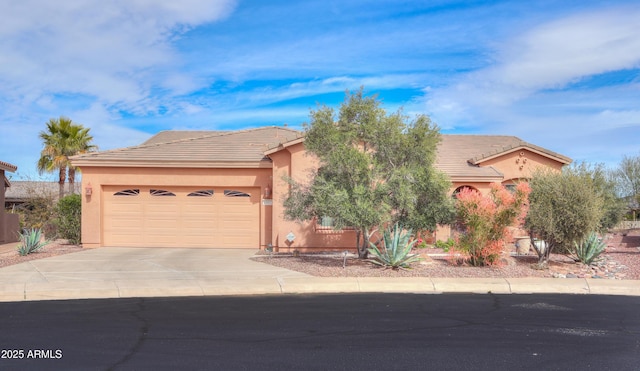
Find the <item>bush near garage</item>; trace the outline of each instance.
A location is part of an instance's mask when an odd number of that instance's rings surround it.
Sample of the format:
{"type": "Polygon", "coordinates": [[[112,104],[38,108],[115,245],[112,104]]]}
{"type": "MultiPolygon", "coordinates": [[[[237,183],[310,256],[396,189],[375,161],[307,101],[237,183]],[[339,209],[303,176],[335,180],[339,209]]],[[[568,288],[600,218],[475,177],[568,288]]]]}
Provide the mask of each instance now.
{"type": "Polygon", "coordinates": [[[73,194],[62,198],[58,202],[56,208],[56,221],[58,236],[60,238],[68,240],[70,244],[79,244],[81,239],[81,196],[77,194],[73,194]]]}

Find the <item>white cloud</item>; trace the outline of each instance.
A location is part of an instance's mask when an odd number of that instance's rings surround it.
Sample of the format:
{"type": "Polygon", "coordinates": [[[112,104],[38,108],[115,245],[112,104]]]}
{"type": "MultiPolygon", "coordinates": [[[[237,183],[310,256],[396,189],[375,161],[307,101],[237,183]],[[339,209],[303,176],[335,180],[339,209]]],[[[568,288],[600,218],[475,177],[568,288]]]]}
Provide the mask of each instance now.
{"type": "Polygon", "coordinates": [[[234,8],[237,0],[116,0],[112,1],[68,0],[55,2],[42,0],[22,0],[18,1],[4,1],[0,16],[0,119],[3,135],[0,139],[0,156],[5,161],[14,161],[23,175],[33,173],[41,145],[37,135],[49,118],[65,115],[90,128],[96,144],[104,148],[137,144],[148,137],[147,133],[131,128],[125,128],[119,120],[121,111],[145,115],[156,112],[163,106],[172,106],[172,96],[188,93],[203,83],[182,70],[183,63],[172,43],[189,29],[225,18],[234,8]]]}
{"type": "Polygon", "coordinates": [[[618,70],[640,68],[640,9],[620,8],[614,10],[583,13],[560,19],[541,25],[508,41],[497,50],[494,65],[466,75],[447,89],[436,91],[431,94],[430,108],[435,111],[449,112],[456,109],[462,115],[465,106],[502,106],[523,99],[541,89],[557,89],[587,77],[618,70]]]}
{"type": "Polygon", "coordinates": [[[636,82],[607,83],[604,87],[590,84],[590,78],[607,73],[640,68],[640,10],[636,8],[617,8],[576,14],[542,24],[508,40],[497,49],[493,64],[462,76],[448,86],[425,91],[427,111],[446,129],[460,129],[471,132],[511,134],[561,152],[575,152],[580,157],[592,150],[595,158],[606,158],[611,161],[611,157],[629,150],[628,144],[614,147],[604,145],[602,139],[616,140],[614,133],[631,132],[640,129],[640,114],[635,108],[640,90],[636,82]],[[571,89],[577,83],[581,84],[579,89],[571,89]]]}
{"type": "Polygon", "coordinates": [[[504,61],[496,67],[493,78],[504,84],[534,89],[561,87],[568,83],[584,77],[619,70],[640,67],[640,9],[623,9],[580,14],[543,25],[516,39],[504,52],[504,61]]]}
{"type": "Polygon", "coordinates": [[[169,43],[184,30],[225,17],[234,8],[235,0],[218,1],[186,0],[178,2],[167,0],[73,1],[54,2],[41,0],[25,0],[18,2],[7,2],[0,13],[0,61],[3,67],[0,71],[1,94],[17,99],[38,100],[40,96],[26,97],[27,92],[37,91],[44,95],[54,92],[69,92],[89,95],[106,105],[118,103],[134,104],[146,97],[154,86],[162,86],[184,92],[185,88],[193,85],[186,76],[165,75],[165,70],[180,63],[169,43]]]}

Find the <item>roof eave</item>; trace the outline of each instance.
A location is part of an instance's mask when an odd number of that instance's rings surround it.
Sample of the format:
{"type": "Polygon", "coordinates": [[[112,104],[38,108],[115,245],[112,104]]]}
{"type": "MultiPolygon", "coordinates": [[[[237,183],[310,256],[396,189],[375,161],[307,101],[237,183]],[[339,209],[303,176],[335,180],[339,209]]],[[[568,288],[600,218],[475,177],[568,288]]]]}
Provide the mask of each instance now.
{"type": "Polygon", "coordinates": [[[9,163],[3,162],[5,161],[0,161],[0,170],[8,171],[10,172],[14,172],[17,170],[17,166],[9,163]]]}
{"type": "Polygon", "coordinates": [[[449,176],[450,181],[453,183],[500,183],[504,180],[504,176],[449,176]]]}
{"type": "Polygon", "coordinates": [[[298,138],[291,140],[287,142],[281,143],[276,146],[271,148],[263,153],[267,156],[280,151],[286,148],[297,144],[302,143],[306,140],[304,136],[298,138]]]}
{"type": "Polygon", "coordinates": [[[89,161],[79,159],[72,161],[73,166],[82,168],[91,167],[113,167],[136,168],[144,167],[149,168],[272,168],[272,162],[267,160],[257,161],[245,161],[223,162],[210,161],[194,162],[147,161],[115,160],[97,160],[89,161]]]}
{"type": "Polygon", "coordinates": [[[569,158],[558,154],[551,153],[526,145],[522,145],[510,149],[494,153],[490,155],[486,156],[479,156],[468,160],[469,163],[473,165],[479,165],[487,161],[503,156],[507,154],[525,149],[529,151],[548,158],[552,159],[565,165],[569,164],[573,161],[569,158]]]}

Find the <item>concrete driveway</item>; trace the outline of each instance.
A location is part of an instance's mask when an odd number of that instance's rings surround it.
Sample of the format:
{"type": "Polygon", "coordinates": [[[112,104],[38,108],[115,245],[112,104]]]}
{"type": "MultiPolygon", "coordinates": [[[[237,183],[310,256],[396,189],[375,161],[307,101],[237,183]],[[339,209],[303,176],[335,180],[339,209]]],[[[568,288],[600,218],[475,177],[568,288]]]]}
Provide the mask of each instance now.
{"type": "Polygon", "coordinates": [[[110,248],[106,247],[30,261],[0,269],[0,302],[7,301],[143,297],[320,293],[360,293],[383,292],[422,293],[466,293],[523,294],[540,293],[630,295],[640,296],[640,286],[637,281],[629,280],[531,278],[449,278],[427,277],[316,277],[250,260],[257,250],[217,249],[136,248],[110,248]]]}
{"type": "Polygon", "coordinates": [[[122,297],[157,296],[176,296],[236,294],[281,293],[281,281],[286,277],[308,277],[308,275],[249,260],[257,250],[229,249],[130,248],[112,248],[106,247],[22,263],[0,269],[0,301],[17,300],[122,297]]]}

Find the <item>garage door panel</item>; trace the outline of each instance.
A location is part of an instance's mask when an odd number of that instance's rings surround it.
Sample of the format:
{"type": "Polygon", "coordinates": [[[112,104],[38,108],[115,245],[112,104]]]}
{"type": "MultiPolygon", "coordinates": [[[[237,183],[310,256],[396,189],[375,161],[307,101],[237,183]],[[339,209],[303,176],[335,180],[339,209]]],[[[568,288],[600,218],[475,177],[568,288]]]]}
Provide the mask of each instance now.
{"type": "Polygon", "coordinates": [[[184,187],[163,187],[159,188],[132,186],[107,187],[103,190],[104,200],[104,244],[115,246],[200,247],[255,248],[259,247],[259,209],[260,193],[258,189],[245,188],[233,189],[215,189],[184,187]]]}

